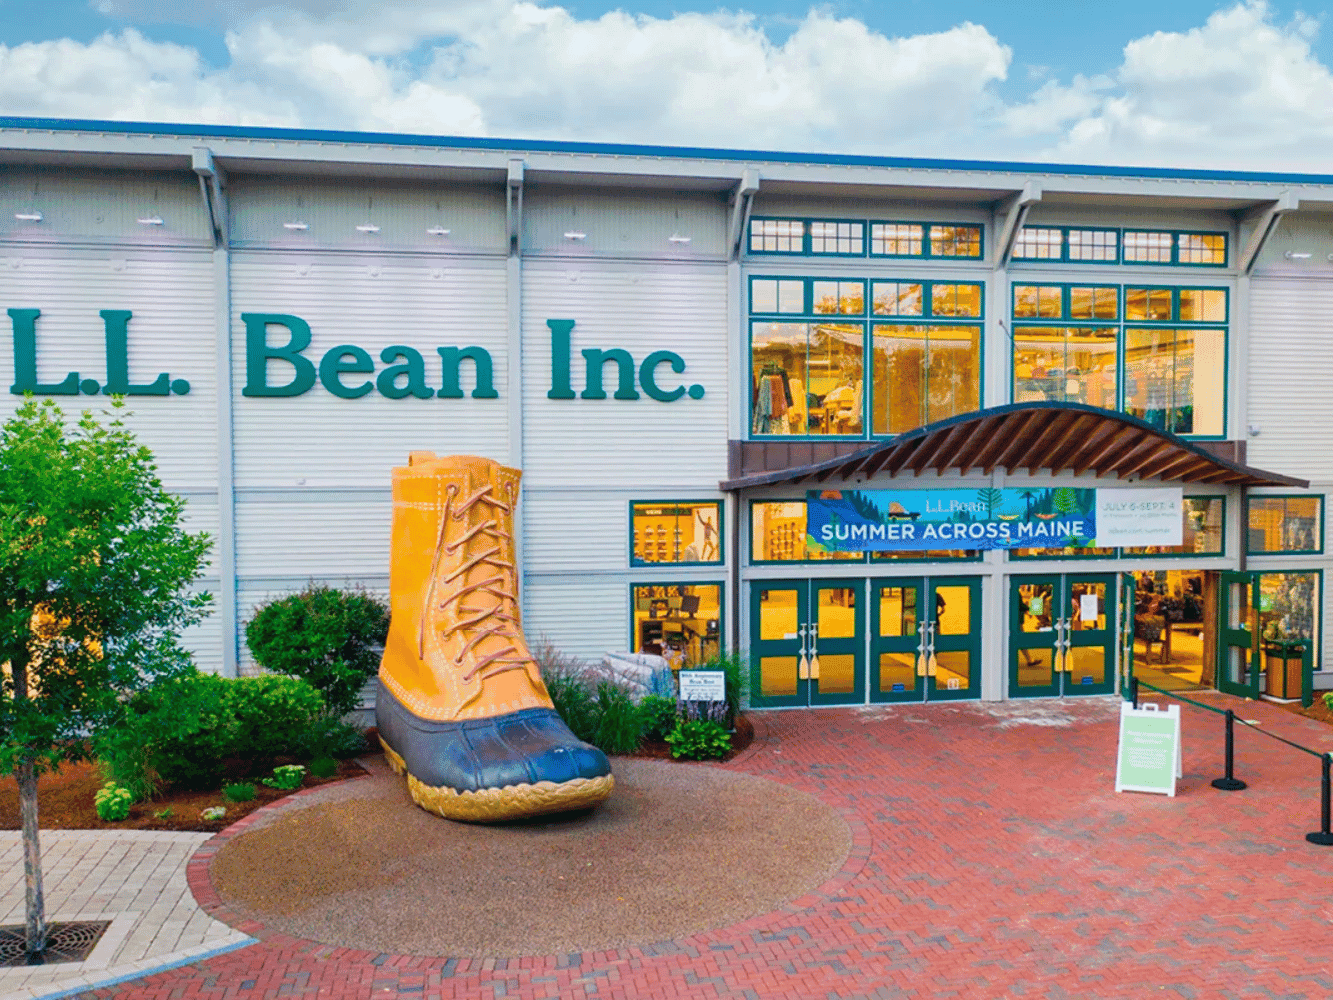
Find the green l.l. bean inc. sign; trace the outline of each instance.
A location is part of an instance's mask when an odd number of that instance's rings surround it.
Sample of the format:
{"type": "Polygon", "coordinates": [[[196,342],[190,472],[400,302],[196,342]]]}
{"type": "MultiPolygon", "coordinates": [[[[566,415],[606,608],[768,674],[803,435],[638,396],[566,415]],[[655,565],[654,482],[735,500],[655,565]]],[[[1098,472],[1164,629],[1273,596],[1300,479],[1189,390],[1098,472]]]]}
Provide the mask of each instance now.
{"type": "Polygon", "coordinates": [[[1164,712],[1151,703],[1137,709],[1127,702],[1122,703],[1116,777],[1116,791],[1139,791],[1175,795],[1176,780],[1183,776],[1179,705],[1170,705],[1164,712]]]}

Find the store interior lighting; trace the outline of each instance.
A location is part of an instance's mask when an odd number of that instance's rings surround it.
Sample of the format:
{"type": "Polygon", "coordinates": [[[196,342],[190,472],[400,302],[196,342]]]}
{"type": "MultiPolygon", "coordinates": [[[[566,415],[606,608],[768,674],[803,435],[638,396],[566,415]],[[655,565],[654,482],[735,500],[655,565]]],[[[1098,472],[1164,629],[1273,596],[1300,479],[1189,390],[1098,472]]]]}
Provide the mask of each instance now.
{"type": "Polygon", "coordinates": [[[15,213],[15,219],[19,221],[30,222],[43,222],[43,214],[39,211],[25,212],[15,213]]]}

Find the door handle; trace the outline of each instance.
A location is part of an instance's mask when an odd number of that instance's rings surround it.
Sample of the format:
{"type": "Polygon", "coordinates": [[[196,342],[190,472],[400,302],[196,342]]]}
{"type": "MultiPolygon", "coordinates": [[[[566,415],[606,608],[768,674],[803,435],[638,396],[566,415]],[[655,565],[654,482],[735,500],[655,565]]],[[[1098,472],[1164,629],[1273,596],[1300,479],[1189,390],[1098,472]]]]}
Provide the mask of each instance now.
{"type": "Polygon", "coordinates": [[[928,662],[927,652],[928,646],[926,635],[928,626],[926,622],[922,622],[918,627],[918,630],[921,640],[917,648],[918,652],[916,664],[916,670],[917,676],[923,677],[927,676],[928,662]]]}
{"type": "Polygon", "coordinates": [[[1053,622],[1056,633],[1054,652],[1053,672],[1058,674],[1065,672],[1065,653],[1064,636],[1065,620],[1057,618],[1053,622]]]}
{"type": "Polygon", "coordinates": [[[820,675],[820,671],[817,647],[818,628],[817,624],[810,625],[810,658],[808,668],[809,679],[814,680],[818,680],[820,675]]]}
{"type": "Polygon", "coordinates": [[[928,623],[927,627],[928,655],[926,670],[928,676],[933,677],[937,676],[937,663],[935,649],[935,627],[933,623],[928,623]]]}
{"type": "Polygon", "coordinates": [[[806,638],[807,630],[805,626],[798,627],[798,634],[800,638],[800,648],[798,666],[798,680],[809,680],[809,661],[807,657],[807,653],[806,638]]]}

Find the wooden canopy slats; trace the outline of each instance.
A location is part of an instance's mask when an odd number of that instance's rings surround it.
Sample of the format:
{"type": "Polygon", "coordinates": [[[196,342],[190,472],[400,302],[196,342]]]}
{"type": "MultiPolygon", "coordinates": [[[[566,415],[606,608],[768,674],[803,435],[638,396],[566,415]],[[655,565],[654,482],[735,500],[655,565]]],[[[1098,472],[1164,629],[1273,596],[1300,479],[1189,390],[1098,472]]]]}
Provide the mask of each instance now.
{"type": "MultiPolygon", "coordinates": [[[[745,475],[720,483],[725,491],[784,483],[825,482],[831,479],[862,482],[875,475],[893,477],[909,469],[917,477],[930,468],[940,474],[953,469],[963,474],[979,467],[988,476],[997,468],[1034,474],[1043,469],[1080,476],[1094,470],[1097,475],[1174,482],[1256,486],[1308,486],[1304,480],[1255,469],[1156,428],[1127,414],[1071,403],[1017,403],[969,413],[854,449],[802,465],[745,475]]],[[[829,456],[829,448],[809,447],[805,454],[829,456]]],[[[792,460],[798,460],[803,449],[793,448],[792,460]]]]}

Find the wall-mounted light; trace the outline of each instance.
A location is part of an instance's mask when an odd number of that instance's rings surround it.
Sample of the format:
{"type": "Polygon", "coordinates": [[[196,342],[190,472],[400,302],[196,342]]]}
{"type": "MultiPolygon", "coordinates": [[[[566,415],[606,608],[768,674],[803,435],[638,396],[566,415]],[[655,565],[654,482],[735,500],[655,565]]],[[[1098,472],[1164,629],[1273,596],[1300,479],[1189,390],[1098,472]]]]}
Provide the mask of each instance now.
{"type": "Polygon", "coordinates": [[[288,230],[297,231],[304,231],[309,229],[308,223],[301,221],[296,221],[292,222],[287,222],[283,223],[283,227],[288,230]]]}
{"type": "Polygon", "coordinates": [[[669,237],[669,242],[675,244],[689,244],[691,241],[691,237],[674,234],[669,237]]]}
{"type": "Polygon", "coordinates": [[[586,240],[587,234],[583,232],[572,231],[564,232],[564,236],[565,240],[578,241],[586,240]]]}
{"type": "Polygon", "coordinates": [[[1308,252],[1289,251],[1284,252],[1284,257],[1289,260],[1302,260],[1311,258],[1312,254],[1308,252]]]}
{"type": "Polygon", "coordinates": [[[381,227],[372,223],[365,223],[355,227],[357,232],[374,234],[375,233],[379,233],[381,227]]]}
{"type": "Polygon", "coordinates": [[[160,226],[164,225],[164,221],[161,217],[155,216],[136,219],[138,224],[146,226],[160,226]]]}
{"type": "Polygon", "coordinates": [[[435,226],[430,228],[426,231],[428,235],[442,237],[450,235],[451,230],[450,229],[438,226],[435,226]]]}
{"type": "Polygon", "coordinates": [[[25,212],[15,213],[15,219],[19,221],[30,222],[43,222],[43,214],[39,211],[33,211],[31,212],[25,212]]]}

